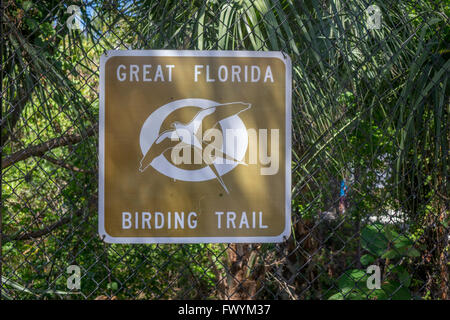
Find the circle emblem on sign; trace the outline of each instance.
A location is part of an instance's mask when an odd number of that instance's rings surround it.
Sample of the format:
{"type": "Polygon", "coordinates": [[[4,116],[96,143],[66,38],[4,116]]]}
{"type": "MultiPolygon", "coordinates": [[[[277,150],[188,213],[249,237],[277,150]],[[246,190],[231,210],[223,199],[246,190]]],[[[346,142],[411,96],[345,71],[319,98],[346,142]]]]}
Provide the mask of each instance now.
{"type": "MultiPolygon", "coordinates": [[[[238,161],[230,163],[222,158],[216,158],[211,165],[206,165],[202,168],[189,170],[181,168],[175,165],[167,159],[163,152],[151,161],[150,166],[162,174],[176,180],[196,182],[210,180],[218,178],[210,166],[214,166],[218,174],[221,176],[233,170],[244,159],[248,146],[248,136],[246,128],[243,122],[239,116],[236,114],[218,121],[222,132],[223,140],[221,152],[225,155],[229,155],[238,161]]],[[[140,132],[140,147],[144,158],[161,135],[161,127],[165,119],[174,111],[182,108],[191,107],[197,107],[204,110],[210,108],[226,105],[211,100],[203,99],[181,99],[164,105],[155,110],[146,120],[143,125],[140,132]]]]}

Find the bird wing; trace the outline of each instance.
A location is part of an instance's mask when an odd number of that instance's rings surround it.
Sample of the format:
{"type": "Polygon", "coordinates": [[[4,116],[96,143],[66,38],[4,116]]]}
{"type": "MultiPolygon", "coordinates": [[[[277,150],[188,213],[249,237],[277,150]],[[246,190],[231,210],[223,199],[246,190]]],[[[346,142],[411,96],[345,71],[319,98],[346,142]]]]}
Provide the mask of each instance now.
{"type": "MultiPolygon", "coordinates": [[[[220,105],[213,107],[216,110],[212,113],[210,113],[204,117],[202,124],[202,131],[204,132],[196,133],[198,137],[202,138],[207,130],[216,127],[219,121],[223,120],[227,118],[238,114],[250,108],[252,104],[246,103],[238,102],[229,103],[220,105]]],[[[223,150],[218,150],[222,154],[222,158],[241,163],[232,157],[230,157],[226,154],[221,152],[223,150]]],[[[202,141],[204,145],[206,143],[202,141]]]]}
{"type": "Polygon", "coordinates": [[[143,157],[140,162],[140,166],[139,170],[142,172],[149,166],[154,159],[165,152],[166,150],[174,148],[180,142],[175,140],[168,139],[164,139],[158,143],[154,143],[143,157]]]}
{"type": "MultiPolygon", "coordinates": [[[[202,126],[203,131],[215,127],[218,122],[229,117],[236,115],[252,107],[249,103],[235,102],[233,103],[229,103],[207,108],[197,113],[188,125],[193,125],[193,134],[197,133],[198,129],[202,126]]],[[[151,163],[154,159],[165,152],[166,150],[171,149],[177,145],[179,141],[166,138],[172,138],[175,130],[166,130],[161,134],[140,161],[140,172],[144,171],[151,163]]]]}
{"type": "Polygon", "coordinates": [[[166,130],[158,136],[158,137],[155,141],[155,143],[159,143],[165,139],[169,138],[170,139],[175,138],[177,137],[176,132],[176,130],[166,130]]]}
{"type": "Polygon", "coordinates": [[[211,114],[215,112],[215,107],[209,107],[211,108],[207,108],[199,112],[195,115],[193,119],[188,125],[192,125],[193,127],[193,134],[197,133],[197,132],[202,125],[202,122],[204,118],[211,114]]]}
{"type": "Polygon", "coordinates": [[[204,117],[202,123],[203,131],[207,130],[216,126],[218,122],[229,117],[236,115],[250,108],[252,104],[246,103],[238,102],[229,103],[220,105],[213,107],[215,111],[208,114],[204,117]]]}

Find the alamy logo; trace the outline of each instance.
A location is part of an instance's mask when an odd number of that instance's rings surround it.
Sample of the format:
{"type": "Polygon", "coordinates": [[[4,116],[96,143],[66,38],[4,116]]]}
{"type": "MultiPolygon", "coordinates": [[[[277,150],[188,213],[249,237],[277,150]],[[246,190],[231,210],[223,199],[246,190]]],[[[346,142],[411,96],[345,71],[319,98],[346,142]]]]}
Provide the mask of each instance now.
{"type": "Polygon", "coordinates": [[[376,5],[370,5],[366,10],[367,17],[366,24],[366,25],[369,30],[380,29],[381,29],[381,24],[382,16],[381,9],[376,5]]]}
{"type": "Polygon", "coordinates": [[[270,168],[261,168],[261,174],[266,175],[276,174],[278,170],[278,151],[279,129],[271,129],[270,158],[268,154],[267,129],[260,129],[258,134],[255,129],[247,129],[239,115],[252,108],[250,103],[242,102],[219,103],[215,101],[203,99],[182,99],[164,105],[153,112],[143,124],[140,134],[140,145],[143,156],[140,162],[139,170],[143,172],[150,166],[162,174],[177,180],[196,182],[216,179],[228,194],[228,189],[222,178],[223,175],[229,172],[239,165],[257,164],[258,150],[261,165],[270,165],[270,168]],[[197,107],[197,112],[190,121],[185,123],[178,121],[167,123],[166,119],[173,112],[179,109],[197,107]],[[248,161],[244,160],[248,149],[250,149],[248,161]],[[187,169],[185,165],[192,165],[195,169],[187,169]]]}

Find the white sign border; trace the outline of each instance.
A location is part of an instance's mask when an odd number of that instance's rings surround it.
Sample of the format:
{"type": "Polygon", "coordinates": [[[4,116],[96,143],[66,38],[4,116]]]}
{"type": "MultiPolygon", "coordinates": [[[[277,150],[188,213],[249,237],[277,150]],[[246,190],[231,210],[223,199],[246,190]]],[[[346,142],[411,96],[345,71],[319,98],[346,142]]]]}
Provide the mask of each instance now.
{"type": "Polygon", "coordinates": [[[108,243],[135,244],[180,243],[277,243],[285,241],[289,238],[291,231],[291,116],[292,94],[292,68],[290,56],[280,51],[207,51],[185,50],[109,50],[100,57],[100,74],[99,115],[99,165],[98,230],[101,239],[108,243]],[[175,56],[196,57],[233,57],[278,58],[285,64],[286,72],[286,118],[285,147],[286,151],[285,158],[285,178],[286,182],[285,189],[285,228],[281,234],[276,236],[234,237],[114,237],[107,234],[104,225],[104,159],[105,135],[104,131],[105,121],[105,65],[108,59],[115,56],[164,56],[171,57],[175,56]]]}

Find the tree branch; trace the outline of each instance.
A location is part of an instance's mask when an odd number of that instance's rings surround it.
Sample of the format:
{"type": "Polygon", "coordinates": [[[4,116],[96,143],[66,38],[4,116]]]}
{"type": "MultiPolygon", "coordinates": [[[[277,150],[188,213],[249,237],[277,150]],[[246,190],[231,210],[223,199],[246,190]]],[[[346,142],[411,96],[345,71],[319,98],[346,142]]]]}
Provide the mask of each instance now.
{"type": "Polygon", "coordinates": [[[52,158],[52,157],[46,155],[42,155],[41,157],[49,162],[66,169],[72,171],[76,172],[89,173],[94,173],[94,170],[86,170],[73,165],[71,165],[62,160],[52,158]]]}
{"type": "Polygon", "coordinates": [[[91,127],[82,134],[76,134],[61,136],[47,141],[38,145],[28,147],[22,150],[18,151],[7,157],[2,160],[2,170],[12,165],[17,162],[21,161],[33,156],[42,156],[48,151],[53,149],[71,144],[75,144],[90,136],[91,136],[97,132],[97,127],[91,127]]]}
{"type": "MultiPolygon", "coordinates": [[[[74,216],[80,216],[82,213],[84,208],[78,210],[72,215],[63,217],[59,220],[51,224],[46,226],[41,229],[36,230],[25,233],[21,233],[12,235],[1,234],[3,243],[15,240],[28,240],[38,238],[50,233],[55,229],[66,224],[70,222],[74,216]]],[[[98,199],[96,195],[92,195],[88,201],[88,210],[92,210],[92,208],[98,199]]]]}
{"type": "Polygon", "coordinates": [[[7,114],[5,118],[3,119],[4,123],[1,134],[1,139],[0,143],[2,147],[13,135],[13,131],[17,123],[20,118],[21,114],[30,98],[33,90],[25,90],[19,86],[17,89],[18,94],[17,98],[13,101],[11,105],[11,109],[6,112],[7,114]]]}

